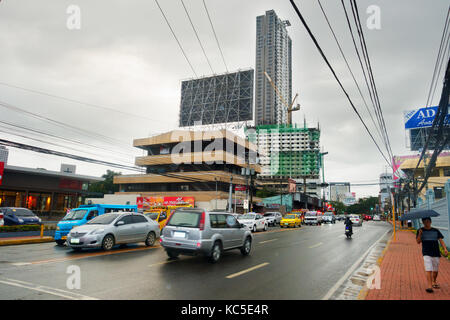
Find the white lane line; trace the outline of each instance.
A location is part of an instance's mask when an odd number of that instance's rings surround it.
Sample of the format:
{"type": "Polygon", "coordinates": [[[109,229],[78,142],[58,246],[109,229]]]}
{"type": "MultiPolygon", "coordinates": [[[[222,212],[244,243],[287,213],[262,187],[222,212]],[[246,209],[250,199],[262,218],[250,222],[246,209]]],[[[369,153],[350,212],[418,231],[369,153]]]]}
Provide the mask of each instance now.
{"type": "Polygon", "coordinates": [[[22,266],[29,265],[32,263],[28,262],[19,262],[15,263],[11,263],[12,265],[17,266],[22,266]]]}
{"type": "Polygon", "coordinates": [[[37,285],[30,283],[22,281],[11,279],[7,279],[1,280],[0,278],[0,283],[7,285],[19,287],[26,289],[45,293],[72,300],[99,300],[95,298],[64,290],[50,287],[37,285]]]}
{"type": "Polygon", "coordinates": [[[309,247],[310,249],[318,247],[322,245],[324,243],[320,242],[314,245],[309,247]]]}
{"type": "Polygon", "coordinates": [[[231,279],[237,277],[241,275],[252,271],[263,267],[267,265],[269,265],[270,264],[266,262],[255,266],[241,271],[230,275],[226,276],[227,279],[231,279]]]}
{"type": "Polygon", "coordinates": [[[274,238],[276,239],[272,239],[259,242],[259,244],[267,243],[270,242],[278,240],[278,238],[274,238]]]}
{"type": "Polygon", "coordinates": [[[378,242],[380,242],[383,237],[390,231],[392,230],[388,229],[366,252],[351,266],[348,270],[339,280],[327,293],[322,299],[323,300],[328,300],[339,288],[344,282],[346,280],[352,275],[354,271],[360,264],[363,260],[375,246],[378,242]]]}

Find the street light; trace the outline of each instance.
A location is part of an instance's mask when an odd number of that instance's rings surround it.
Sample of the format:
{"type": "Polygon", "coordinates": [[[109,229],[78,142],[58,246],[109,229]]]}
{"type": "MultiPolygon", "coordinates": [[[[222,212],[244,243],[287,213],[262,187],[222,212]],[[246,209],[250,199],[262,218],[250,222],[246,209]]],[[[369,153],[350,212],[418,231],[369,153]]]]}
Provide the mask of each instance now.
{"type": "MultiPolygon", "coordinates": [[[[324,159],[323,161],[324,157],[323,156],[328,154],[328,152],[321,152],[320,154],[321,158],[322,174],[322,182],[325,183],[324,172],[324,159]]],[[[322,195],[324,201],[325,199],[325,191],[322,187],[322,195]]]]}

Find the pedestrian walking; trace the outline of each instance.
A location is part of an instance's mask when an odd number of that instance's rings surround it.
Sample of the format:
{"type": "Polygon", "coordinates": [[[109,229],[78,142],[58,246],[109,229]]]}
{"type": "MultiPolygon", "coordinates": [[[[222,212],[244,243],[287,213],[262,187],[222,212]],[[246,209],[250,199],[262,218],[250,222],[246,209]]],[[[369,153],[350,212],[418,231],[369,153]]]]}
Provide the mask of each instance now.
{"type": "Polygon", "coordinates": [[[429,286],[425,291],[429,293],[434,293],[433,289],[441,289],[437,281],[439,261],[441,255],[439,247],[439,242],[444,250],[444,255],[447,256],[448,252],[445,244],[443,240],[443,236],[441,232],[437,229],[431,226],[431,218],[427,217],[422,219],[424,227],[420,228],[417,233],[416,239],[418,244],[422,243],[422,252],[424,261],[424,265],[429,286]]]}

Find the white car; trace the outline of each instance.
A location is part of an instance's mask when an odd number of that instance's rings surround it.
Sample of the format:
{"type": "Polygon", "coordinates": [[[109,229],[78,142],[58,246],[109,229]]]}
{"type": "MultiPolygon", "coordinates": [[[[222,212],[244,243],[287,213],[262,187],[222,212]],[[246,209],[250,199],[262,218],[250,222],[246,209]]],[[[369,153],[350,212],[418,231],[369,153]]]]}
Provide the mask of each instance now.
{"type": "Polygon", "coordinates": [[[373,221],[381,221],[381,219],[379,215],[374,215],[373,217],[373,221]]]}
{"type": "Polygon", "coordinates": [[[362,220],[360,216],[358,215],[350,215],[349,217],[352,222],[354,226],[362,226],[362,220]]]}
{"type": "Polygon", "coordinates": [[[240,223],[246,226],[253,232],[255,232],[259,230],[264,230],[265,232],[268,228],[268,222],[262,215],[255,213],[250,213],[244,214],[239,217],[238,218],[239,223],[240,223]]]}

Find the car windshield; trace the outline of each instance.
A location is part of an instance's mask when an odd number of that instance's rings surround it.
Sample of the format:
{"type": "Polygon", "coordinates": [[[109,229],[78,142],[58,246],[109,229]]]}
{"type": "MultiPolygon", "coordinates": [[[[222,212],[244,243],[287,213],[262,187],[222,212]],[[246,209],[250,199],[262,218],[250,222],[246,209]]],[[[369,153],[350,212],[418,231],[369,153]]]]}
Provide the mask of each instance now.
{"type": "Polygon", "coordinates": [[[88,222],[87,224],[92,225],[107,225],[113,222],[119,215],[117,214],[113,214],[107,213],[109,214],[104,214],[97,217],[88,222]]]}
{"type": "Polygon", "coordinates": [[[194,228],[198,227],[200,219],[201,214],[200,212],[188,211],[175,211],[172,215],[167,225],[167,226],[171,226],[188,227],[194,228]]]}
{"type": "Polygon", "coordinates": [[[283,218],[288,219],[295,219],[295,215],[287,215],[283,218]]]}
{"type": "Polygon", "coordinates": [[[16,209],[11,209],[11,212],[15,215],[19,217],[33,217],[36,215],[33,212],[28,209],[22,208],[14,208],[16,209]]]}
{"type": "Polygon", "coordinates": [[[239,218],[243,220],[248,220],[255,219],[255,214],[244,214],[239,218]]]}
{"type": "Polygon", "coordinates": [[[67,221],[74,220],[80,220],[84,217],[88,210],[83,209],[81,210],[72,210],[62,219],[67,221]]]}

